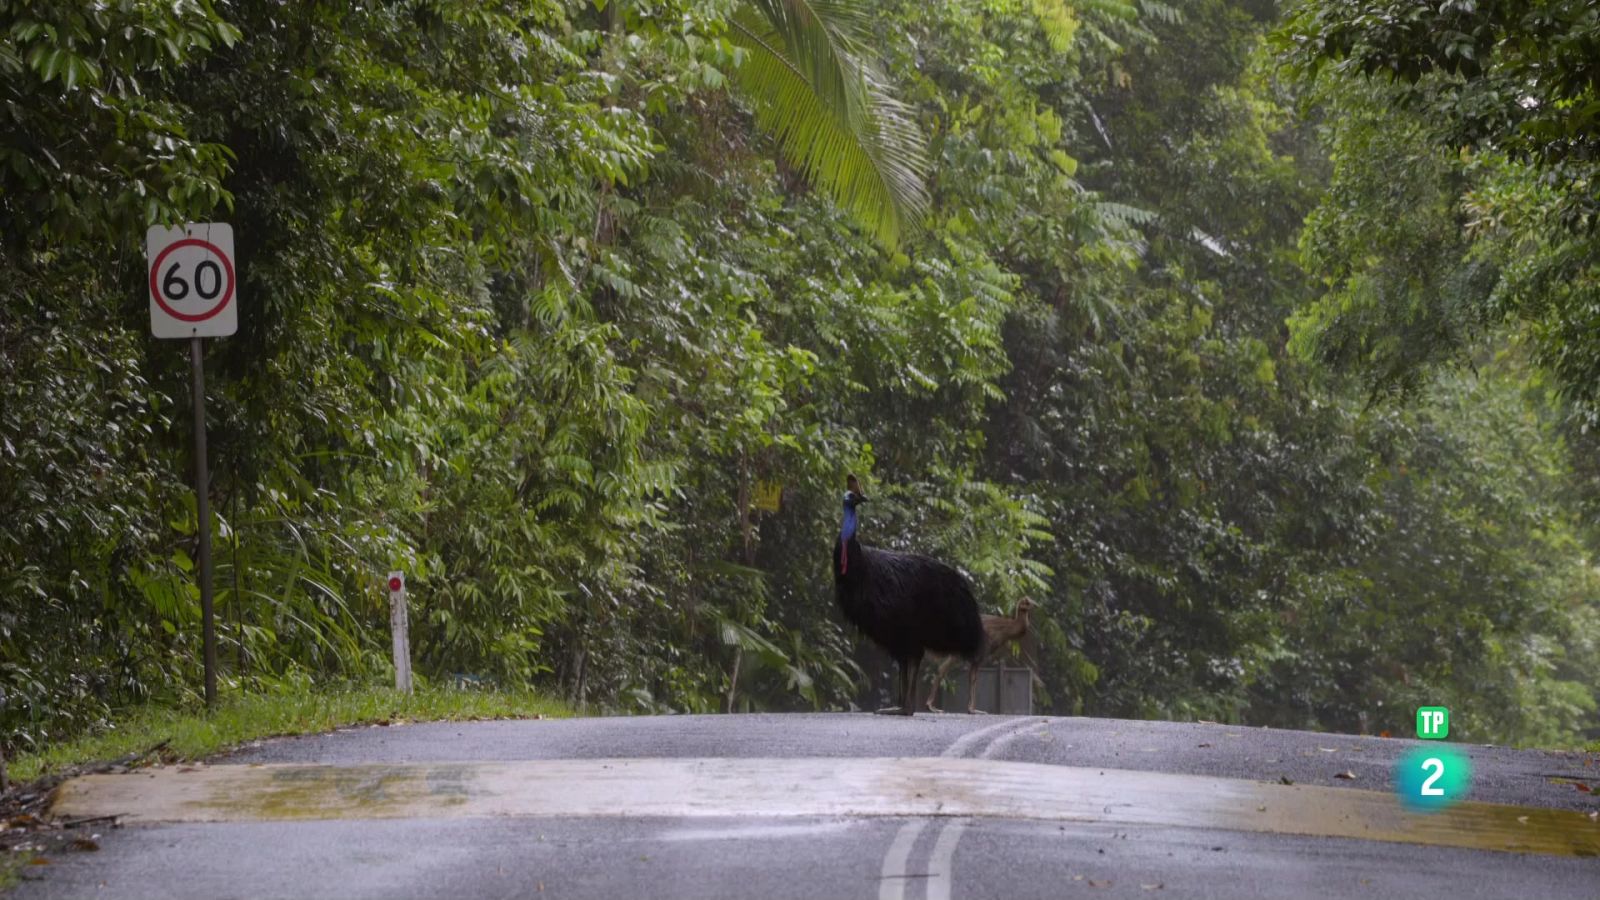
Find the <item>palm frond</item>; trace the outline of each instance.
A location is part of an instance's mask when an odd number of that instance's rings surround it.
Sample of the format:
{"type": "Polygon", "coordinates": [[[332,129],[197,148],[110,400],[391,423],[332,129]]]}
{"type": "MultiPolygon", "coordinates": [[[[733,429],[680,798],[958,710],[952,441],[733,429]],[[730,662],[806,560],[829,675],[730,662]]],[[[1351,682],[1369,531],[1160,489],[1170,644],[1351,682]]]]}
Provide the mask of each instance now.
{"type": "Polygon", "coordinates": [[[735,77],[753,105],[758,127],[774,135],[785,158],[886,245],[895,246],[904,233],[917,227],[929,204],[924,179],[927,168],[923,143],[910,109],[893,98],[883,77],[863,60],[856,35],[863,33],[867,14],[858,0],[815,2],[804,0],[751,0],[731,16],[732,40],[746,52],[735,77]]]}
{"type": "Polygon", "coordinates": [[[1139,0],[1139,7],[1143,18],[1169,25],[1180,25],[1184,22],[1181,10],[1175,6],[1158,0],[1139,0]]]}
{"type": "Polygon", "coordinates": [[[1101,201],[1094,204],[1095,211],[1102,221],[1121,228],[1132,228],[1152,224],[1159,220],[1158,214],[1152,211],[1113,201],[1101,201]]]}
{"type": "Polygon", "coordinates": [[[1139,15],[1139,6],[1129,0],[1074,0],[1073,5],[1081,11],[1096,13],[1108,19],[1113,19],[1125,21],[1135,21],[1139,15]]]}

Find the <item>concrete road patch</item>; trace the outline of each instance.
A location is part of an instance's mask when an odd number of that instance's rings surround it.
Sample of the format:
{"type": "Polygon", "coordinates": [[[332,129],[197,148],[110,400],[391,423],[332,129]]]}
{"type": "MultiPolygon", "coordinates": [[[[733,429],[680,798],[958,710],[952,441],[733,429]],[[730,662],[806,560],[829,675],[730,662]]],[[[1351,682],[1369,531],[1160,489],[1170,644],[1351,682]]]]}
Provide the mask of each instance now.
{"type": "Polygon", "coordinates": [[[947,817],[1145,825],[1344,838],[1574,857],[1600,857],[1600,824],[1578,812],[1468,802],[1432,816],[1406,813],[1388,793],[1199,776],[960,758],[784,759],[677,758],[560,760],[474,763],[326,765],[230,765],[175,768],[73,779],[61,787],[52,811],[61,816],[121,815],[129,822],[236,822],[347,819],[525,817],[947,817]]]}

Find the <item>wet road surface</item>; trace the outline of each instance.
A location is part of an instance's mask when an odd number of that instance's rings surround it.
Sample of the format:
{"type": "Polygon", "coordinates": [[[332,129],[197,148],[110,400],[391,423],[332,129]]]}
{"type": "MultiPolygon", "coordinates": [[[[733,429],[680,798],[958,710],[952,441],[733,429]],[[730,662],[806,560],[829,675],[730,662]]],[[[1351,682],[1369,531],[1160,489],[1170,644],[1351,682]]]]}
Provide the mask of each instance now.
{"type": "Polygon", "coordinates": [[[1594,756],[1454,745],[1474,759],[1472,802],[1435,817],[1403,814],[1390,794],[1390,768],[1419,742],[1207,725],[1078,719],[929,716],[906,720],[865,715],[765,715],[554,720],[375,727],[259,743],[205,765],[82,779],[64,786],[57,810],[74,815],[121,813],[125,827],[99,830],[100,852],[60,853],[17,893],[21,897],[877,897],[881,899],[964,897],[1600,897],[1600,802],[1574,785],[1600,781],[1594,756]]]}

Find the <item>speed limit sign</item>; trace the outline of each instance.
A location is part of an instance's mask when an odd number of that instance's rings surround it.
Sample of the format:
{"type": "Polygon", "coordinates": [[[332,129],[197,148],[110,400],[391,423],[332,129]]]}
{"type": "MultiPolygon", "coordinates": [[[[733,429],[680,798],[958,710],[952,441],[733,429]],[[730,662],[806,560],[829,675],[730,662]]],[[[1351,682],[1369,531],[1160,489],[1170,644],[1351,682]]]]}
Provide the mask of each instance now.
{"type": "Polygon", "coordinates": [[[178,228],[150,227],[146,235],[151,331],[156,338],[189,338],[194,421],[196,508],[198,525],[198,577],[201,608],[205,698],[208,707],[215,707],[217,692],[216,643],[212,581],[210,496],[206,439],[203,338],[232,336],[237,331],[238,315],[237,277],[232,227],[225,223],[194,223],[178,228]]]}
{"type": "Polygon", "coordinates": [[[193,223],[180,228],[152,227],[147,231],[148,278],[152,335],[159,338],[225,337],[237,332],[237,284],[232,227],[225,223],[193,223]]]}

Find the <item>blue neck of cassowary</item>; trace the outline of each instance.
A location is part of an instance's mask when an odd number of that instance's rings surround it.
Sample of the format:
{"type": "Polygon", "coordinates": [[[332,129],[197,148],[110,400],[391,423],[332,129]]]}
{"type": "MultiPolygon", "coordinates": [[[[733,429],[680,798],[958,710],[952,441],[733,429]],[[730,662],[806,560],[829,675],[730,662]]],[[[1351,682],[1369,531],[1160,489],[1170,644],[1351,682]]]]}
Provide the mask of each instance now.
{"type": "Polygon", "coordinates": [[[847,542],[855,536],[857,528],[857,513],[854,507],[846,506],[844,510],[844,515],[840,533],[840,542],[847,542]]]}

